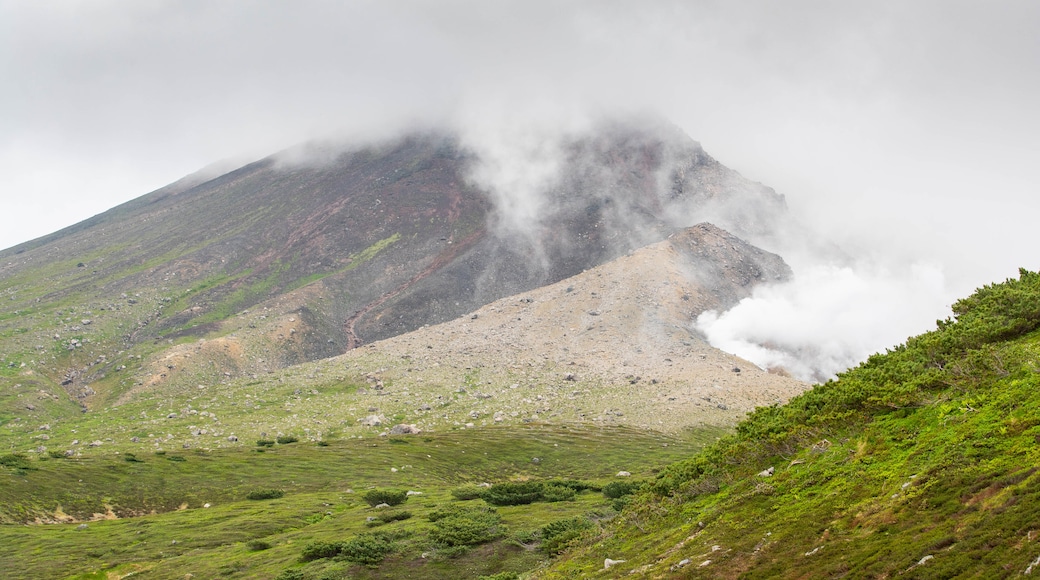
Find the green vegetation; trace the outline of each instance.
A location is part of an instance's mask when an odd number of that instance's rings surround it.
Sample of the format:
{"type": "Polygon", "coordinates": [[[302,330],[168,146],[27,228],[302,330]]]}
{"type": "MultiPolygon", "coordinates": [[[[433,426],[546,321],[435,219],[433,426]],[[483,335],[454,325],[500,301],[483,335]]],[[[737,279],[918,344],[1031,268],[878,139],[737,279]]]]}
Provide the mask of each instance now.
{"type": "Polygon", "coordinates": [[[247,493],[246,498],[252,500],[256,500],[277,499],[284,496],[284,491],[275,489],[256,489],[247,493]]]}
{"type": "Polygon", "coordinates": [[[737,432],[690,459],[668,466],[602,535],[588,538],[543,576],[549,578],[613,576],[655,577],[681,573],[685,577],[797,578],[810,577],[1008,577],[1032,571],[1040,554],[1036,525],[1040,518],[1040,336],[1040,275],[1022,270],[1019,279],[988,286],[954,305],[955,320],[939,321],[937,330],[915,337],[783,405],[759,409],[737,427],[737,432]],[[608,573],[602,572],[604,558],[627,561],[608,573]]]}
{"type": "Polygon", "coordinates": [[[612,513],[609,499],[596,492],[620,469],[649,474],[653,468],[689,455],[717,432],[696,433],[696,438],[680,439],[629,429],[584,430],[544,425],[519,427],[425,434],[396,445],[387,438],[330,439],[328,445],[274,445],[257,454],[253,445],[215,450],[135,452],[144,462],[128,462],[114,452],[43,460],[34,454],[0,454],[0,567],[11,578],[59,578],[134,572],[152,578],[182,578],[189,572],[200,578],[274,578],[287,573],[307,579],[401,577],[458,579],[531,571],[547,556],[539,530],[558,519],[583,518],[590,522],[612,513]],[[492,507],[479,498],[461,501],[451,493],[460,488],[490,489],[468,482],[520,483],[525,480],[575,492],[571,501],[492,507]],[[407,510],[371,507],[364,497],[371,492],[407,498],[407,510]],[[310,545],[333,544],[336,555],[303,561],[318,552],[304,551],[310,545]],[[61,559],[26,556],[45,550],[61,552],[61,559]],[[540,465],[529,462],[532,456],[547,458],[540,465]],[[25,526],[32,521],[53,523],[25,526]]]}
{"type": "Polygon", "coordinates": [[[403,503],[407,500],[407,492],[403,490],[374,489],[365,493],[363,497],[366,503],[373,507],[378,505],[385,504],[391,506],[399,505],[403,503]]]}

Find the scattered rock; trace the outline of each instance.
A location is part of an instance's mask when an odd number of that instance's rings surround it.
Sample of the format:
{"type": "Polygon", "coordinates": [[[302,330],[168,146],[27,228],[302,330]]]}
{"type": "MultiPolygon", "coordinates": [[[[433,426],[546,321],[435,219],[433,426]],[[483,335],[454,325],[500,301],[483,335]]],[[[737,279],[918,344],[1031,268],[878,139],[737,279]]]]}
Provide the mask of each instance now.
{"type": "Polygon", "coordinates": [[[378,415],[373,414],[366,417],[361,420],[360,423],[363,426],[380,426],[386,421],[385,417],[378,415]]]}
{"type": "Polygon", "coordinates": [[[423,495],[423,492],[410,490],[406,492],[407,497],[408,496],[414,496],[423,495]]]}
{"type": "Polygon", "coordinates": [[[765,470],[762,471],[757,474],[757,476],[762,477],[770,477],[774,474],[775,470],[775,468],[771,466],[765,470]]]}
{"type": "Polygon", "coordinates": [[[690,564],[691,560],[689,559],[684,559],[669,568],[672,571],[676,571],[690,564]]]}
{"type": "Polygon", "coordinates": [[[80,524],[79,524],[76,529],[79,530],[85,530],[89,528],[88,524],[84,523],[80,524]]]}
{"type": "Polygon", "coordinates": [[[391,428],[389,432],[390,435],[419,434],[423,431],[414,424],[398,424],[391,428]]]}
{"type": "Polygon", "coordinates": [[[619,471],[616,475],[616,477],[630,477],[631,473],[628,471],[619,471]]]}
{"type": "Polygon", "coordinates": [[[604,561],[604,570],[607,570],[616,565],[626,562],[626,560],[614,560],[607,557],[604,561]]]}

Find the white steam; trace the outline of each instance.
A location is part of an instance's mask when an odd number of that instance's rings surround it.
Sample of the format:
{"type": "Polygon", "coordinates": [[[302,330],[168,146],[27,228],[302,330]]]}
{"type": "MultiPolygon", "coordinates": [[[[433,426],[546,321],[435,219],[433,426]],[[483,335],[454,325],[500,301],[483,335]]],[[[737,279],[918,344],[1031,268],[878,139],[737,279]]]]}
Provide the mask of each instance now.
{"type": "Polygon", "coordinates": [[[791,282],[756,288],[752,295],[725,313],[710,311],[699,316],[695,324],[713,346],[738,355],[763,368],[782,367],[799,379],[816,382],[825,380],[864,360],[870,355],[896,345],[932,326],[935,320],[949,316],[950,297],[943,272],[935,266],[917,263],[908,266],[888,267],[872,264],[858,264],[854,266],[812,265],[797,270],[791,282]]]}
{"type": "Polygon", "coordinates": [[[579,111],[538,103],[522,104],[514,100],[499,98],[480,103],[471,103],[453,119],[454,130],[459,133],[462,146],[476,155],[466,178],[475,186],[489,193],[495,209],[496,230],[502,233],[529,234],[539,228],[549,193],[558,183],[565,158],[564,147],[569,137],[588,130],[587,118],[579,111]]]}

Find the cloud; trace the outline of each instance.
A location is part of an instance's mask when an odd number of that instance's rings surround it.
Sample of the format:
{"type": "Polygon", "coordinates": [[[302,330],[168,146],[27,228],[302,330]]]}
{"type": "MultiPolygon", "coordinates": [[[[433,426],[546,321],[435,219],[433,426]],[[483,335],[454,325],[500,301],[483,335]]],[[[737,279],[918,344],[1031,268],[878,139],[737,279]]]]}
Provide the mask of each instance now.
{"type": "Polygon", "coordinates": [[[792,281],[756,288],[752,295],[724,313],[709,310],[698,317],[694,326],[716,347],[744,358],[763,368],[784,368],[801,380],[821,382],[864,360],[870,355],[901,343],[949,315],[951,299],[942,270],[933,265],[918,263],[903,266],[887,266],[866,262],[850,265],[811,263],[796,270],[792,281]]]}

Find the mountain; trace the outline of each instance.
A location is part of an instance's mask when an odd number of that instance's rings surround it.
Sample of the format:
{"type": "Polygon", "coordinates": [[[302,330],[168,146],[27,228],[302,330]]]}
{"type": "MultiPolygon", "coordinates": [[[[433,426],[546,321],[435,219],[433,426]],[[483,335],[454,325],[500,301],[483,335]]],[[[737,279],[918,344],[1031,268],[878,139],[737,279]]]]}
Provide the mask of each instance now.
{"type": "MultiPolygon", "coordinates": [[[[669,126],[607,123],[592,133],[568,139],[561,147],[564,158],[537,217],[523,229],[499,227],[505,218],[492,193],[477,187],[471,177],[480,159],[449,133],[427,132],[363,147],[303,146],[217,176],[200,173],[48,236],[0,252],[0,338],[7,383],[41,395],[33,413],[45,421],[124,400],[128,392],[151,380],[152,372],[178,345],[222,338],[220,360],[198,371],[207,383],[245,377],[337,355],[357,346],[456,318],[498,299],[556,282],[662,239],[706,214],[738,235],[765,236],[786,219],[782,196],[723,167],[686,136],[669,126]],[[291,317],[292,329],[278,326],[291,317]]],[[[0,407],[4,420],[26,415],[25,405],[6,396],[0,407]]]]}

